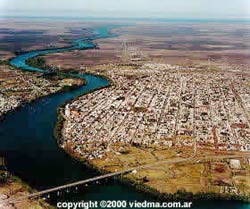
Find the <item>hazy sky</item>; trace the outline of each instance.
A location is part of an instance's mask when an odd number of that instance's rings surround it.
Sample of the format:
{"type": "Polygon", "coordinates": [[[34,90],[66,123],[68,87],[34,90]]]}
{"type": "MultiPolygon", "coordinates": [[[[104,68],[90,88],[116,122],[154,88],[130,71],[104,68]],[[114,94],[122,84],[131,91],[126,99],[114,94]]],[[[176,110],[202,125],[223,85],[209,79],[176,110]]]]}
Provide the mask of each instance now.
{"type": "Polygon", "coordinates": [[[243,18],[250,17],[250,0],[0,0],[0,15],[14,15],[37,16],[71,16],[80,17],[84,16],[103,17],[145,17],[180,18],[243,18]]]}

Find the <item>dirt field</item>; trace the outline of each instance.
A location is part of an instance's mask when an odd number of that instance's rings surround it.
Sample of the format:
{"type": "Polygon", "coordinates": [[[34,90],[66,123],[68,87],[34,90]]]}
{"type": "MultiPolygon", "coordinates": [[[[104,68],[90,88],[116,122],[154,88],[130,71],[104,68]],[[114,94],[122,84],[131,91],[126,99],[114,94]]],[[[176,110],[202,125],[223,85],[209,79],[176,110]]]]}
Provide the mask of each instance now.
{"type": "Polygon", "coordinates": [[[68,52],[61,54],[52,54],[47,56],[47,60],[49,64],[58,65],[63,62],[63,68],[68,68],[79,69],[79,66],[86,66],[113,63],[127,62],[131,60],[124,59],[124,43],[127,49],[127,53],[131,55],[136,54],[140,56],[140,62],[151,61],[182,65],[193,64],[210,61],[230,65],[238,65],[249,66],[249,60],[250,53],[248,39],[250,35],[249,28],[250,24],[210,23],[196,23],[192,24],[176,23],[136,23],[136,25],[119,28],[112,31],[120,36],[112,38],[97,40],[98,45],[100,49],[96,50],[81,51],[75,52],[68,52]]]}

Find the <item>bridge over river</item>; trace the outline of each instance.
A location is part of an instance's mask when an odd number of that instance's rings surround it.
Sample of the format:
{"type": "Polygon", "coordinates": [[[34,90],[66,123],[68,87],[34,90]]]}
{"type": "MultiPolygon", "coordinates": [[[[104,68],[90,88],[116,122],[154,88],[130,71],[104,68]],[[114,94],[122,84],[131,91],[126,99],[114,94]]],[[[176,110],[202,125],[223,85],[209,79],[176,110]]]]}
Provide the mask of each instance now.
{"type": "Polygon", "coordinates": [[[116,172],[106,174],[87,179],[71,183],[56,187],[36,192],[30,194],[16,199],[10,199],[6,201],[9,203],[15,203],[20,202],[26,199],[38,198],[38,197],[54,192],[77,186],[83,185],[100,180],[117,176],[127,174],[134,171],[140,171],[141,169],[145,169],[152,168],[155,166],[163,164],[188,163],[199,163],[207,161],[213,161],[227,159],[241,158],[250,157],[250,153],[243,153],[245,154],[235,155],[230,155],[212,156],[200,157],[180,158],[169,159],[158,161],[154,163],[143,165],[131,168],[116,172]]]}

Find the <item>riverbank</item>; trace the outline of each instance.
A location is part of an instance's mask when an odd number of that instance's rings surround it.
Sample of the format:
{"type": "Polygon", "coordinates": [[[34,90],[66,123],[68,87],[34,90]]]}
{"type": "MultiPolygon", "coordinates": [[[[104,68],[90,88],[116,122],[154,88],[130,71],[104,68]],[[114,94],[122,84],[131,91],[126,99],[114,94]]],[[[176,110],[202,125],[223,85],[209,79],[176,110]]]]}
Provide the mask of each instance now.
{"type": "MultiPolygon", "coordinates": [[[[175,163],[167,165],[164,164],[159,168],[144,169],[133,174],[121,177],[121,181],[132,185],[141,191],[152,194],[154,196],[165,199],[179,199],[208,200],[213,199],[234,200],[249,201],[249,185],[247,179],[247,172],[249,168],[247,158],[239,159],[236,157],[235,161],[240,162],[242,168],[239,170],[231,167],[231,160],[213,160],[213,157],[209,160],[204,162],[199,161],[199,157],[210,156],[214,155],[214,150],[201,149],[197,153],[197,155],[193,162],[181,163],[175,163]]],[[[70,118],[71,112],[65,118],[65,109],[60,107],[58,123],[60,127],[57,132],[56,137],[62,148],[70,155],[92,168],[97,170],[102,173],[110,172],[114,172],[138,166],[156,162],[160,159],[164,159],[187,158],[193,155],[193,151],[192,147],[188,147],[180,149],[176,147],[160,146],[153,145],[149,147],[119,143],[109,145],[110,151],[104,154],[100,159],[91,157],[86,158],[80,153],[87,153],[91,151],[91,144],[89,144],[90,150],[84,148],[84,142],[80,145],[73,143],[71,139],[64,136],[67,128],[67,123],[75,124],[70,118]],[[82,149],[84,152],[77,152],[82,149]]],[[[98,100],[98,91],[91,96],[86,95],[76,100],[72,101],[68,104],[73,106],[74,119],[79,120],[81,115],[81,110],[84,110],[85,117],[80,120],[86,120],[86,111],[81,103],[85,104],[85,100],[91,104],[94,98],[98,100]]],[[[102,89],[100,95],[104,98],[106,98],[102,95],[117,88],[115,86],[110,89],[102,89]]],[[[222,151],[216,151],[218,155],[222,155],[234,154],[234,152],[222,151]]],[[[117,85],[124,89],[123,81],[121,78],[117,85]]],[[[141,72],[139,70],[133,71],[126,69],[130,74],[141,72]]],[[[119,74],[126,74],[119,68],[119,74]]],[[[94,126],[90,124],[90,129],[95,130],[94,126]]],[[[110,75],[115,75],[115,72],[111,72],[110,75]]],[[[86,127],[79,125],[82,129],[86,127]]],[[[102,123],[97,127],[102,127],[102,123]]],[[[94,101],[95,105],[99,102],[94,101]]],[[[106,76],[109,74],[106,71],[106,76]]],[[[104,101],[99,101],[104,104],[104,101]]],[[[117,91],[122,92],[119,89],[117,91]]]]}

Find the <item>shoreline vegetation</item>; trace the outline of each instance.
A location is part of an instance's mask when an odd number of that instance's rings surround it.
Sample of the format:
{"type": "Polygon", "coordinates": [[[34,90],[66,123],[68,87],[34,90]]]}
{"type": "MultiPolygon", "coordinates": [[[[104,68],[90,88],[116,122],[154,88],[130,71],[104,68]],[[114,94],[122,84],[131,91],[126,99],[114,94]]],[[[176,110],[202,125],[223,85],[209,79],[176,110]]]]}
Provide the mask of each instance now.
{"type": "MultiPolygon", "coordinates": [[[[68,50],[69,47],[74,46],[76,45],[74,43],[73,45],[69,43],[68,46],[61,47],[55,48],[47,48],[39,49],[39,51],[45,51],[57,49],[62,50],[68,50]]],[[[18,51],[14,52],[15,56],[17,56],[32,52],[36,52],[38,50],[36,49],[32,50],[24,51],[26,50],[20,51],[18,51]]],[[[93,47],[99,49],[97,48],[99,47],[95,45],[92,47],[84,47],[84,49],[79,49],[77,50],[82,50],[93,49],[93,47]]],[[[88,42],[92,41],[91,39],[87,39],[86,42],[88,42]]]]}

